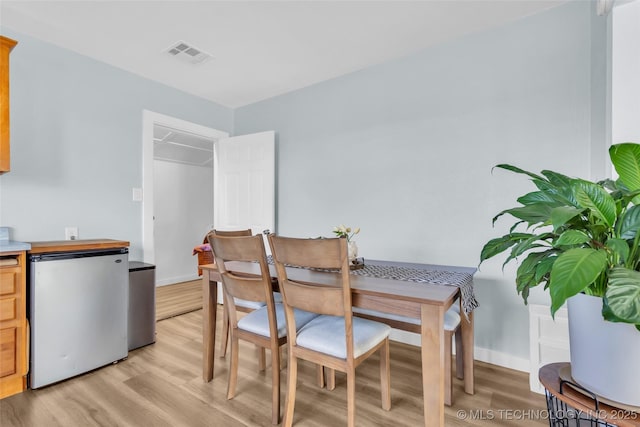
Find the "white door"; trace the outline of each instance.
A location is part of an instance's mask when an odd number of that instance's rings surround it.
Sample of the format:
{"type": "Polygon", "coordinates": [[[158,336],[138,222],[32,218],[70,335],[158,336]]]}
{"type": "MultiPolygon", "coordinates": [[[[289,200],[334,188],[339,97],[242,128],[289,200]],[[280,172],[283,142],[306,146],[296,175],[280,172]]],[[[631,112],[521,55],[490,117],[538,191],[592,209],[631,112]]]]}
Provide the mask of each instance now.
{"type": "Polygon", "coordinates": [[[265,230],[275,231],[275,131],[267,131],[258,133],[227,138],[218,139],[214,145],[214,228],[222,230],[230,230],[251,228],[254,234],[261,233],[265,230]]]}

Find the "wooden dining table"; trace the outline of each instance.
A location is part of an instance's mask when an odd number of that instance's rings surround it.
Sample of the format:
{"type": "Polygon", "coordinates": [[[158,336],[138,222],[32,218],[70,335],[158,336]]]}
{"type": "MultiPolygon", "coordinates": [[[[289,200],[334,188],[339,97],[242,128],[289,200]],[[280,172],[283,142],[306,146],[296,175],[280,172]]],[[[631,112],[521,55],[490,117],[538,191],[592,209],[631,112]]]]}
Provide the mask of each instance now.
{"type": "MultiPolygon", "coordinates": [[[[444,394],[445,375],[452,375],[445,371],[445,343],[444,314],[458,298],[461,305],[460,289],[456,286],[426,283],[417,283],[396,279],[372,277],[352,274],[350,278],[352,293],[352,305],[357,307],[421,320],[419,325],[389,320],[379,319],[398,329],[403,329],[421,333],[421,359],[423,394],[423,405],[425,426],[444,426],[444,394]]],[[[215,264],[199,265],[203,272],[202,282],[203,290],[203,379],[207,382],[212,381],[214,370],[214,357],[217,302],[217,284],[221,279],[215,264]]],[[[474,335],[473,312],[461,315],[461,332],[464,351],[463,355],[464,389],[467,394],[474,394],[473,352],[474,346],[474,335]]],[[[340,279],[336,273],[326,272],[297,268],[289,268],[289,278],[301,282],[325,284],[338,284],[340,279]]],[[[410,266],[416,268],[475,273],[474,268],[380,261],[373,261],[387,265],[410,266]]],[[[235,262],[228,265],[227,269],[252,274],[260,274],[259,265],[255,263],[245,263],[235,262]]],[[[274,280],[274,286],[277,286],[275,266],[270,266],[271,275],[274,280]]]]}

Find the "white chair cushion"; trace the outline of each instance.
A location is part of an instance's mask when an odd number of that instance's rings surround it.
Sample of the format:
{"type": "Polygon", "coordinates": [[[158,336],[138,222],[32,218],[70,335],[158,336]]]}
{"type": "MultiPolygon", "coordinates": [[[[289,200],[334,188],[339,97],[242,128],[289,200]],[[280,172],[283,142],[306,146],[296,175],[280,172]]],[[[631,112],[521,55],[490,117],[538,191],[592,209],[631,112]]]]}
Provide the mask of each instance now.
{"type": "MultiPolygon", "coordinates": [[[[242,317],[238,322],[238,328],[267,337],[270,336],[268,316],[268,308],[264,306],[242,317]]],[[[275,305],[278,339],[286,335],[286,321],[284,308],[282,304],[278,303],[275,305]]],[[[294,314],[296,321],[296,327],[299,328],[305,325],[314,318],[318,316],[318,314],[296,309],[294,309],[294,314]]]]}
{"type": "Polygon", "coordinates": [[[282,298],[282,294],[278,292],[273,292],[274,300],[275,303],[282,303],[283,299],[282,298]]]}
{"type": "MultiPolygon", "coordinates": [[[[355,313],[359,313],[386,319],[399,321],[416,325],[420,325],[420,319],[391,314],[372,310],[353,307],[352,311],[355,313]]],[[[447,331],[454,331],[459,326],[460,322],[459,306],[457,304],[453,304],[450,309],[445,312],[444,321],[444,329],[447,331]]]]}
{"type": "MultiPolygon", "coordinates": [[[[238,298],[234,298],[235,304],[238,306],[255,310],[260,308],[266,306],[265,302],[250,301],[238,298]]],[[[274,303],[282,303],[282,295],[278,292],[274,292],[274,303]]]]}
{"type": "MultiPolygon", "coordinates": [[[[320,315],[298,330],[296,342],[298,346],[306,348],[340,358],[346,359],[346,337],[344,321],[344,317],[320,315]]],[[[388,337],[391,329],[388,325],[381,323],[361,318],[353,317],[354,357],[358,357],[366,352],[383,340],[388,337]]]]}
{"type": "Polygon", "coordinates": [[[251,301],[238,298],[234,298],[234,303],[235,301],[236,306],[238,306],[255,310],[260,308],[266,306],[266,302],[251,301]]]}

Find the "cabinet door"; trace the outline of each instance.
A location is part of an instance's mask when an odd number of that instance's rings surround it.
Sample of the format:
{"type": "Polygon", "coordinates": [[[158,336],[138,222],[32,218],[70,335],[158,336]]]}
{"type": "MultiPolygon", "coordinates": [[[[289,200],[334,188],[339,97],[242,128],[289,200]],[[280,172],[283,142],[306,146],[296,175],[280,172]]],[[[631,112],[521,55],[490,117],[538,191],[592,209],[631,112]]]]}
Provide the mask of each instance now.
{"type": "Polygon", "coordinates": [[[18,290],[19,283],[17,282],[19,274],[19,270],[12,268],[4,268],[0,270],[0,297],[7,295],[15,294],[18,290]]]}
{"type": "Polygon", "coordinates": [[[0,377],[4,377],[15,374],[17,371],[17,359],[16,355],[17,345],[17,328],[8,328],[4,329],[0,329],[0,377]]]}
{"type": "Polygon", "coordinates": [[[26,283],[24,271],[26,260],[25,251],[2,255],[3,261],[9,261],[12,265],[4,265],[0,267],[0,399],[23,391],[26,387],[26,376],[28,369],[27,331],[26,310],[26,283]]]}
{"type": "Polygon", "coordinates": [[[10,147],[9,116],[9,53],[18,42],[2,36],[0,36],[0,174],[10,171],[10,147]]]}

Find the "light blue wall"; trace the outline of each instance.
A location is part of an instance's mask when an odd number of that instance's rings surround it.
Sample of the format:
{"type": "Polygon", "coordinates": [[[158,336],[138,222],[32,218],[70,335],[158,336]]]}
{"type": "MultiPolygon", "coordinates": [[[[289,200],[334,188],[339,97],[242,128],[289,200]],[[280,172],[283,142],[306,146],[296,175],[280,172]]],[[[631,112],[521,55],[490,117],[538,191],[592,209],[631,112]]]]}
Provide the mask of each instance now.
{"type": "MultiPolygon", "coordinates": [[[[591,68],[600,61],[592,58],[592,34],[604,33],[605,19],[592,19],[592,2],[574,2],[490,31],[456,40],[395,61],[389,62],[235,110],[235,134],[242,134],[272,129],[277,132],[277,231],[282,235],[307,236],[330,235],[332,226],[342,223],[363,228],[357,239],[362,257],[453,265],[477,266],[483,243],[507,231],[512,222],[502,220],[492,229],[491,218],[503,209],[515,206],[516,197],[532,189],[527,179],[492,169],[497,163],[511,163],[530,170],[552,169],[576,176],[591,177],[593,166],[606,154],[603,143],[591,140],[594,129],[604,128],[604,117],[591,112],[603,103],[605,80],[592,75],[591,68]],[[602,152],[591,151],[591,145],[603,147],[602,152]]],[[[510,358],[525,369],[529,357],[527,309],[515,292],[513,268],[501,269],[502,259],[484,263],[475,281],[481,306],[476,315],[476,346],[488,350],[484,358],[510,358]]],[[[546,296],[534,293],[533,301],[546,302],[546,296]]],[[[595,56],[605,54],[594,49],[595,56]]]]}
{"type": "Polygon", "coordinates": [[[13,239],[26,241],[63,240],[65,226],[79,226],[80,238],[110,238],[131,241],[131,259],[142,259],[142,203],[132,201],[132,187],[142,187],[142,113],[145,109],[230,132],[233,127],[233,110],[140,77],[3,27],[2,34],[20,41],[11,54],[11,131],[12,171],[0,177],[0,225],[13,227],[13,239]]]}

